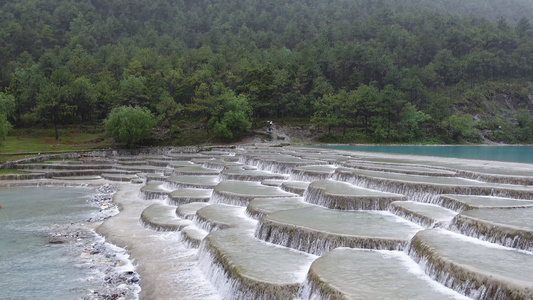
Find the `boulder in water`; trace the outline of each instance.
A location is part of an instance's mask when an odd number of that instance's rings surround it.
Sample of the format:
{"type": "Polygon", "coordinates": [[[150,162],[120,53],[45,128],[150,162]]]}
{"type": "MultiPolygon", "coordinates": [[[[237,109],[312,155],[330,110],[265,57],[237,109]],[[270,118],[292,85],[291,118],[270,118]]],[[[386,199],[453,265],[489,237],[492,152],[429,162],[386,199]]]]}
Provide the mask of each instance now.
{"type": "Polygon", "coordinates": [[[52,236],[49,241],[50,244],[62,244],[67,242],[67,238],[62,236],[52,236]]]}

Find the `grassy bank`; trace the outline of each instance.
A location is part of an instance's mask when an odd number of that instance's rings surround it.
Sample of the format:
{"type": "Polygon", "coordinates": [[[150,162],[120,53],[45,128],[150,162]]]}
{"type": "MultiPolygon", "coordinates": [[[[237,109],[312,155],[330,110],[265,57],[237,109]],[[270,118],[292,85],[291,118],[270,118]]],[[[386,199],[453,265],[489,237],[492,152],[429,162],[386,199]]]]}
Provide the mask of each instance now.
{"type": "Polygon", "coordinates": [[[108,137],[106,137],[102,129],[98,127],[84,128],[64,128],[59,131],[59,139],[55,141],[53,129],[41,128],[31,128],[17,129],[13,130],[0,147],[0,163],[11,160],[20,159],[46,153],[58,153],[62,152],[91,150],[108,148],[113,146],[113,141],[108,137]]]}

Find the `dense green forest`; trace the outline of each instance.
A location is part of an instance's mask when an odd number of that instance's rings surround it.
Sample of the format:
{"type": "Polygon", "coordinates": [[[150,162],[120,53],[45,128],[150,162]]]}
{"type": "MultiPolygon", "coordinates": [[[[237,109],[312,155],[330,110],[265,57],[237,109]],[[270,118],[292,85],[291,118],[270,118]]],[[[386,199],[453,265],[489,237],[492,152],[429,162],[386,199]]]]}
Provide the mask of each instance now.
{"type": "MultiPolygon", "coordinates": [[[[194,132],[216,140],[233,140],[245,135],[251,128],[264,125],[264,121],[287,122],[294,120],[315,127],[325,141],[352,142],[478,142],[488,140],[511,143],[533,143],[533,5],[530,0],[330,0],[230,0],[62,0],[6,0],[0,3],[0,124],[10,124],[16,128],[36,126],[63,126],[71,124],[100,124],[114,107],[135,106],[146,108],[156,119],[162,143],[183,143],[194,132]]],[[[0,137],[4,136],[7,126],[0,126],[0,137]]]]}

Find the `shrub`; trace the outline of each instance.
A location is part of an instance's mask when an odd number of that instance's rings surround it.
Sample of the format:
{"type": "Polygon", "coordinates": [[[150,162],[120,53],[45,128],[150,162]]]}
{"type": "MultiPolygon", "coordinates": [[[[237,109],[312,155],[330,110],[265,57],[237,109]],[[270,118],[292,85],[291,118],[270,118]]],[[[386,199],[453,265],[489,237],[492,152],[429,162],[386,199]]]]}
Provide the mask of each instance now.
{"type": "Polygon", "coordinates": [[[127,146],[133,146],[141,142],[150,136],[152,132],[152,128],[156,125],[156,119],[152,113],[146,108],[126,106],[122,106],[113,109],[109,114],[105,122],[105,126],[106,132],[114,138],[118,143],[123,143],[127,146]]]}

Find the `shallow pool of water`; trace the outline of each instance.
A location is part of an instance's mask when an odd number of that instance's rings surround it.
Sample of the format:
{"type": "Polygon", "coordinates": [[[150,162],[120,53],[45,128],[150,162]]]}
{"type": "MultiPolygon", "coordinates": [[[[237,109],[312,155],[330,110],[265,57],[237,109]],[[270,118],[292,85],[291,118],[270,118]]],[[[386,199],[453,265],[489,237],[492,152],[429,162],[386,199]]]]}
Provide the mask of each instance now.
{"type": "Polygon", "coordinates": [[[86,201],[92,190],[85,188],[0,188],[0,237],[0,299],[82,299],[87,293],[88,284],[87,280],[90,270],[81,268],[79,258],[80,253],[71,253],[70,248],[65,244],[49,244],[50,237],[57,225],[82,222],[97,210],[86,201]]]}
{"type": "Polygon", "coordinates": [[[504,161],[528,163],[533,163],[533,146],[410,146],[390,145],[386,146],[374,145],[362,145],[358,146],[344,145],[327,145],[316,147],[323,148],[345,150],[379,152],[405,154],[435,156],[450,157],[504,161]]]}

